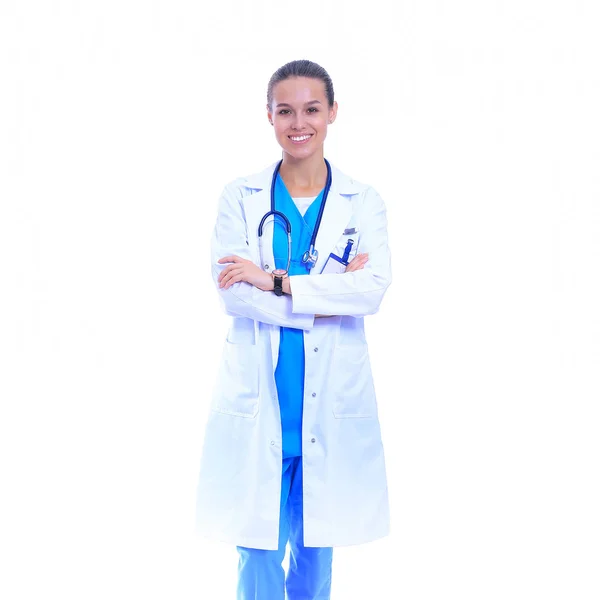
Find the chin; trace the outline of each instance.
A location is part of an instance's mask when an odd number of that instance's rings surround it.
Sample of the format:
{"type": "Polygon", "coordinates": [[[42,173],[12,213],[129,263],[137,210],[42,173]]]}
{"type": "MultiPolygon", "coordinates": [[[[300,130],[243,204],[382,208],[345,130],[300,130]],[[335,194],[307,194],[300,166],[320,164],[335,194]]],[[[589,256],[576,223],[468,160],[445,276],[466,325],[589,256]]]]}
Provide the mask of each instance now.
{"type": "Polygon", "coordinates": [[[321,147],[320,145],[309,147],[311,148],[301,148],[293,146],[291,148],[289,144],[285,144],[281,147],[286,153],[295,158],[300,159],[308,158],[309,157],[320,151],[321,147]]]}

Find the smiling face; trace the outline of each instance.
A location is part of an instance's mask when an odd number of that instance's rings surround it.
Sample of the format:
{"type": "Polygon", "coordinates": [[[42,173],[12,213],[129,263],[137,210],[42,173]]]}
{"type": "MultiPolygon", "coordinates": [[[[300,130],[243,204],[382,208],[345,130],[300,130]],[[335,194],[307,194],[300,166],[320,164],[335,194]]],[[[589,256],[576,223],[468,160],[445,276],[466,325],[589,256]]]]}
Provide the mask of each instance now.
{"type": "Polygon", "coordinates": [[[323,143],[326,137],[328,124],[335,119],[337,111],[337,101],[329,108],[324,83],[319,79],[303,77],[291,77],[276,84],[273,88],[273,100],[272,107],[267,107],[269,119],[273,124],[277,141],[285,152],[297,159],[307,158],[316,152],[322,153],[323,143]]]}

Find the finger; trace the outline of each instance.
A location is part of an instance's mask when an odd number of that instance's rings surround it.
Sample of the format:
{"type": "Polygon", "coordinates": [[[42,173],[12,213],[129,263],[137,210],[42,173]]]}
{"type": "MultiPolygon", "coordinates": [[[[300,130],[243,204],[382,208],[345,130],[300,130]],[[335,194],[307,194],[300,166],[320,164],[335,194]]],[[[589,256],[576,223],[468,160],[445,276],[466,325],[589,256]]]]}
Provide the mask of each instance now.
{"type": "Polygon", "coordinates": [[[348,265],[349,267],[354,268],[363,266],[367,261],[368,259],[365,257],[355,257],[348,265]]]}
{"type": "Polygon", "coordinates": [[[227,284],[230,280],[230,279],[243,270],[243,267],[235,265],[231,265],[233,266],[228,267],[228,272],[223,278],[220,284],[221,287],[228,287],[227,284]]]}
{"type": "Polygon", "coordinates": [[[222,258],[218,260],[218,263],[222,264],[228,262],[241,262],[245,260],[236,255],[231,255],[222,258]]]}
{"type": "MultiPolygon", "coordinates": [[[[235,263],[230,264],[222,270],[218,277],[219,281],[223,279],[223,277],[226,277],[231,271],[236,270],[242,269],[244,268],[244,264],[237,262],[233,262],[235,263]]],[[[246,262],[248,261],[243,261],[246,262]]]]}
{"type": "Polygon", "coordinates": [[[218,277],[218,281],[220,281],[229,274],[231,270],[235,268],[239,268],[240,267],[236,264],[231,264],[224,268],[221,272],[218,277]]]}
{"type": "Polygon", "coordinates": [[[366,253],[359,253],[361,254],[357,254],[352,260],[350,264],[356,262],[354,261],[359,262],[365,260],[367,257],[368,259],[368,254],[366,253]]]}
{"type": "Polygon", "coordinates": [[[243,273],[238,273],[234,275],[232,275],[232,276],[228,281],[225,287],[226,290],[228,288],[235,283],[242,281],[244,281],[244,278],[243,273]]]}
{"type": "Polygon", "coordinates": [[[233,278],[241,273],[241,269],[237,268],[239,269],[232,269],[223,280],[220,284],[224,287],[227,287],[231,280],[233,278]]]}
{"type": "Polygon", "coordinates": [[[352,272],[363,269],[364,267],[364,265],[360,264],[346,269],[346,272],[352,272]]]}
{"type": "Polygon", "coordinates": [[[349,263],[346,269],[346,272],[350,272],[358,270],[363,269],[365,264],[368,262],[368,254],[362,254],[355,256],[353,260],[349,263]]]}

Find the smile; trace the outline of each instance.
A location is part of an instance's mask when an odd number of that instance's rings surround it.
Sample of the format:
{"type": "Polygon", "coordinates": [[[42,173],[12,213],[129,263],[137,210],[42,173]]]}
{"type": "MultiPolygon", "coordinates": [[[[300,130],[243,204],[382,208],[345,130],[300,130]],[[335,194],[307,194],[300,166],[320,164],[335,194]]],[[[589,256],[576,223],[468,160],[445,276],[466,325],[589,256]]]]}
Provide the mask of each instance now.
{"type": "Polygon", "coordinates": [[[304,143],[312,137],[312,133],[308,135],[296,136],[288,136],[291,141],[296,144],[300,144],[304,143]]]}

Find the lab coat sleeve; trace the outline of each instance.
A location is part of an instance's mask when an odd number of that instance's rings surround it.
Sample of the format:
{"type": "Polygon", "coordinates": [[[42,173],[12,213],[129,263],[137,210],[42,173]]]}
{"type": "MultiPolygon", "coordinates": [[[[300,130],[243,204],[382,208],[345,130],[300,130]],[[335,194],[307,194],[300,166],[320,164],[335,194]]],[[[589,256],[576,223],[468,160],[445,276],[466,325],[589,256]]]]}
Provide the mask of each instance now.
{"type": "Polygon", "coordinates": [[[361,234],[358,252],[368,254],[368,260],[362,270],[345,273],[318,274],[307,276],[290,276],[290,287],[293,304],[292,313],[309,313],[360,317],[376,313],[379,309],[383,297],[391,282],[391,259],[388,243],[386,208],[382,197],[370,186],[365,193],[359,216],[361,234]]]}
{"type": "Polygon", "coordinates": [[[226,289],[219,288],[218,276],[230,263],[218,264],[220,258],[231,255],[235,255],[253,261],[248,243],[247,228],[237,180],[225,186],[220,198],[217,219],[211,240],[211,259],[213,280],[219,294],[222,307],[227,315],[248,318],[269,324],[305,330],[313,329],[315,313],[292,312],[292,297],[288,295],[277,296],[271,291],[262,291],[246,281],[236,282],[226,289]]]}

